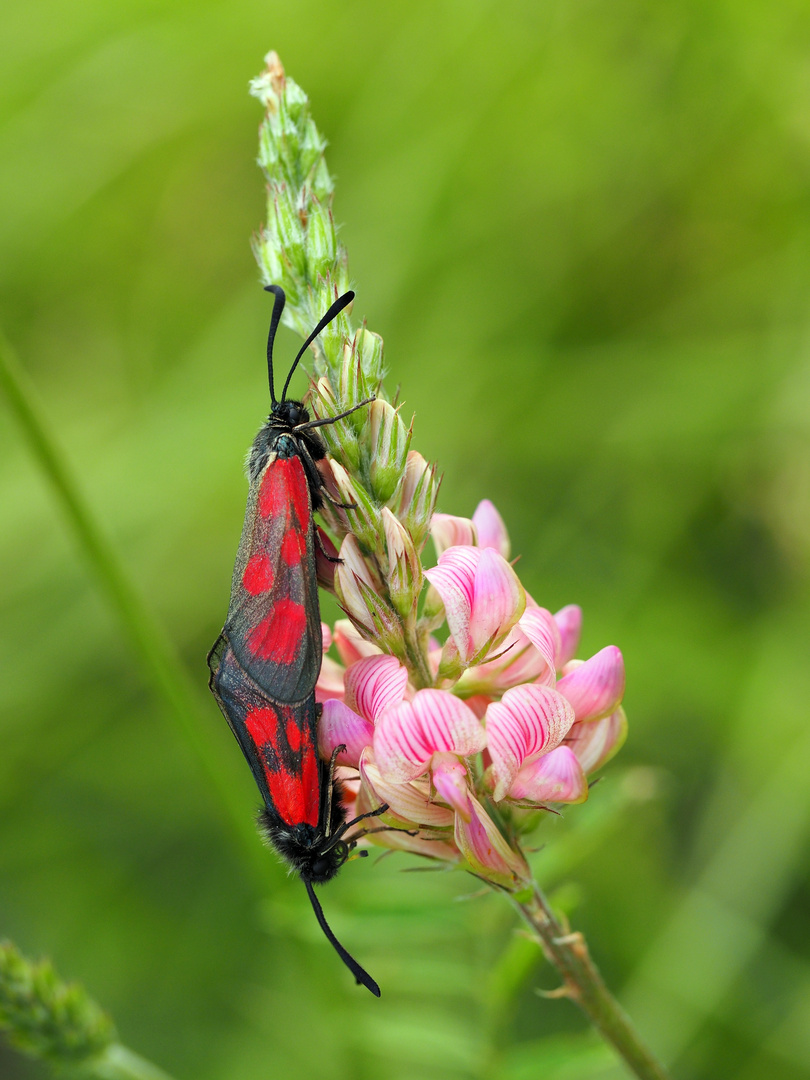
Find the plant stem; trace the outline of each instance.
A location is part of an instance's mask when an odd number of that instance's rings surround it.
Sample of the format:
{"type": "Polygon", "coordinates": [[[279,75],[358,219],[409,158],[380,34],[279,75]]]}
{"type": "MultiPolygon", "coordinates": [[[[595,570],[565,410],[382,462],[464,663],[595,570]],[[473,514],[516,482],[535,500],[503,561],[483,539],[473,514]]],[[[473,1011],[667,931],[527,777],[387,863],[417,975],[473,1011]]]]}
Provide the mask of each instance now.
{"type": "Polygon", "coordinates": [[[580,932],[571,932],[558,921],[540,888],[533,883],[530,892],[511,896],[515,906],[537,936],[546,958],[556,967],[563,980],[563,985],[549,996],[568,997],[578,1005],[604,1039],[611,1044],[639,1080],[668,1080],[668,1074],[642,1041],[629,1018],[607,988],[589,953],[584,937],[580,932]]]}
{"type": "Polygon", "coordinates": [[[258,879],[264,884],[267,879],[266,862],[237,787],[223,769],[219,740],[214,738],[212,725],[203,720],[202,694],[192,682],[176,651],[174,644],[140,597],[114,547],[103,533],[72,474],[65,455],[58,449],[35,392],[7,340],[0,329],[0,385],[35,457],[52,486],[66,518],[97,582],[128,635],[147,679],[158,697],[168,706],[168,713],[182,739],[199,761],[245,851],[258,879]]]}
{"type": "Polygon", "coordinates": [[[86,1067],[87,1074],[100,1080],[172,1080],[169,1074],[119,1043],[112,1043],[98,1058],[86,1067]]]}

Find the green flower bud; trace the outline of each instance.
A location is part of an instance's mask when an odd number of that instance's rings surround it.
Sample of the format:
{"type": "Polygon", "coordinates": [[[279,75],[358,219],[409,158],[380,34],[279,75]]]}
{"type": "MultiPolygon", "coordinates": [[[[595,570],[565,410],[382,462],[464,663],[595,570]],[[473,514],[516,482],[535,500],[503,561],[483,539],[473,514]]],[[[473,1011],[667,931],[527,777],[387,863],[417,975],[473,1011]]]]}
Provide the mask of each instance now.
{"type": "Polygon", "coordinates": [[[387,401],[377,400],[370,405],[368,415],[370,427],[369,442],[371,457],[369,468],[369,478],[374,495],[380,503],[387,503],[393,495],[404,473],[412,431],[405,429],[397,411],[387,401]]]}
{"type": "Polygon", "coordinates": [[[421,562],[410,537],[404,527],[386,506],[381,513],[386,545],[387,581],[389,596],[394,607],[404,619],[415,613],[423,582],[421,562]]]}
{"type": "Polygon", "coordinates": [[[412,450],[407,456],[404,477],[402,483],[399,508],[397,515],[411,536],[417,551],[421,552],[428,537],[430,523],[438,493],[440,478],[436,477],[435,466],[430,466],[421,454],[412,450]]]}

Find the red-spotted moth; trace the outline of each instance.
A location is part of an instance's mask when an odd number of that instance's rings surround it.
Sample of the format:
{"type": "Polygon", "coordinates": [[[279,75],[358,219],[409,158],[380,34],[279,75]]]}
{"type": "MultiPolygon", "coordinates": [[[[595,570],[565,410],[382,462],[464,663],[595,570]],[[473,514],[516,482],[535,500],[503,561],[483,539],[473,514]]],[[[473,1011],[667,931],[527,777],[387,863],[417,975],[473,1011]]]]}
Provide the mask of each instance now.
{"type": "Polygon", "coordinates": [[[312,885],[329,881],[345,862],[360,833],[346,834],[357,822],[385,811],[385,806],[347,823],[343,816],[340,784],[333,775],[337,750],[330,763],[321,762],[317,749],[317,726],[320,710],[313,694],[323,655],[314,545],[318,542],[313,515],[327,495],[316,462],[325,457],[326,447],[316,428],[332,423],[371,402],[369,398],[334,418],[311,420],[302,402],[286,399],[289,382],[300,359],[317,336],[355,297],[350,291],[335,301],[310,335],[291,366],[280,401],[274,396],[273,344],[286,299],[279,286],[268,286],[275,299],[266,351],[272,411],[254,441],[248,460],[249,492],[245,519],[234,571],[229,609],[224,629],[209,653],[210,687],[249,764],[264,803],[258,817],[259,830],[303,880],[320,926],[356,979],[379,997],[379,986],[338,942],[326,921],[312,885]]]}

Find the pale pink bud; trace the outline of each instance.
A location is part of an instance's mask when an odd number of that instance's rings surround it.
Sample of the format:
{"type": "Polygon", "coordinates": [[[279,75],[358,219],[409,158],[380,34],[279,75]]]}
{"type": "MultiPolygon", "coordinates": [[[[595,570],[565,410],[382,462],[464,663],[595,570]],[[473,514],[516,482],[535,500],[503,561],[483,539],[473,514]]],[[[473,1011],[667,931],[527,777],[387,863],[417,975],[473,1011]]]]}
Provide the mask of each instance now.
{"type": "Polygon", "coordinates": [[[336,567],[335,582],[335,592],[338,600],[358,631],[380,645],[386,652],[400,655],[404,649],[402,621],[383,598],[383,589],[375,573],[364,558],[358,542],[352,533],[345,537],[341,546],[341,563],[336,567]]]}
{"type": "Polygon", "coordinates": [[[410,536],[402,524],[386,506],[381,513],[385,538],[386,552],[386,560],[388,565],[387,580],[389,595],[392,603],[401,616],[406,617],[415,612],[418,599],[422,589],[423,581],[421,561],[416,551],[410,536]]]}
{"type": "Polygon", "coordinates": [[[347,748],[339,754],[337,760],[338,764],[357,768],[364,748],[371,744],[374,730],[373,724],[356,713],[344,703],[336,699],[325,701],[318,727],[318,742],[320,756],[325,760],[330,760],[333,752],[341,744],[347,748]]]}
{"type": "Polygon", "coordinates": [[[590,775],[604,765],[616,754],[623,744],[627,735],[627,723],[624,710],[620,708],[608,716],[596,721],[578,721],[571,728],[566,737],[566,745],[573,751],[586,775],[590,775]]]}
{"type": "Polygon", "coordinates": [[[350,621],[346,619],[341,619],[336,621],[334,629],[334,643],[343,664],[348,668],[364,657],[383,654],[378,646],[364,638],[350,621]]]}
{"type": "Polygon", "coordinates": [[[385,709],[402,701],[409,676],[407,670],[395,657],[388,655],[375,655],[360,660],[349,668],[345,680],[345,700],[348,705],[370,721],[375,722],[385,709]]]}
{"type": "Polygon", "coordinates": [[[430,534],[438,557],[448,548],[454,546],[476,546],[476,531],[472,519],[437,512],[432,515],[430,526],[430,534]]]}
{"type": "Polygon", "coordinates": [[[586,661],[573,661],[566,665],[564,676],[556,683],[556,689],[571,702],[577,721],[593,721],[608,715],[616,709],[622,700],[625,687],[625,672],[622,654],[616,646],[608,646],[586,661]]]}
{"type": "Polygon", "coordinates": [[[454,754],[441,752],[433,755],[431,766],[431,780],[439,799],[448,804],[468,822],[471,815],[470,801],[471,797],[469,773],[465,764],[454,754]]]}
{"type": "Polygon", "coordinates": [[[364,789],[368,791],[367,799],[371,808],[387,802],[391,814],[409,824],[434,828],[448,827],[453,823],[454,815],[448,808],[437,804],[430,799],[430,788],[427,779],[404,783],[396,782],[385,776],[376,763],[373,753],[367,748],[360,760],[360,773],[364,789]]]}
{"type": "Polygon", "coordinates": [[[470,798],[470,818],[468,822],[458,813],[455,820],[455,836],[456,842],[474,873],[485,879],[512,891],[521,887],[531,880],[531,873],[524,859],[509,846],[497,827],[476,799],[470,798]]]}
{"type": "Polygon", "coordinates": [[[525,684],[506,691],[501,701],[492,703],[487,710],[486,721],[487,748],[492,762],[489,778],[495,800],[499,801],[506,796],[519,771],[527,761],[546,753],[558,746],[574,722],[574,711],[569,702],[552,688],[533,684],[525,684]]]}
{"type": "Polygon", "coordinates": [[[565,744],[538,758],[532,759],[520,769],[507,794],[508,798],[519,802],[542,803],[555,802],[578,803],[587,800],[588,786],[585,774],[574,752],[565,744]]]}
{"type": "Polygon", "coordinates": [[[389,707],[378,720],[374,737],[375,759],[382,773],[390,780],[401,783],[414,779],[428,770],[434,752],[451,752],[462,758],[483,750],[486,740],[483,727],[472,712],[462,701],[446,691],[433,689],[424,689],[416,692],[412,700],[389,707]]]}
{"type": "Polygon", "coordinates": [[[544,681],[553,683],[558,664],[557,659],[561,650],[561,643],[559,631],[556,621],[549,611],[540,607],[533,606],[527,608],[520,620],[519,627],[541,655],[546,665],[544,681]]]}
{"type": "Polygon", "coordinates": [[[402,483],[399,508],[397,515],[409,533],[417,552],[421,552],[427,538],[430,523],[433,513],[440,483],[436,476],[435,469],[417,451],[410,451],[407,456],[405,470],[402,483]]]}
{"type": "Polygon", "coordinates": [[[525,593],[517,576],[507,561],[494,550],[457,546],[443,552],[436,567],[425,571],[425,575],[440,594],[445,607],[447,623],[461,662],[466,666],[482,661],[499,642],[503,640],[522,614],[525,606],[525,593]]]}
{"type": "Polygon", "coordinates": [[[338,559],[338,553],[337,549],[327,534],[318,526],[316,530],[316,538],[314,546],[316,569],[318,584],[328,591],[332,592],[334,588],[334,581],[335,569],[338,559]]]}
{"type": "Polygon", "coordinates": [[[581,634],[582,622],[582,611],[578,605],[567,605],[554,614],[554,620],[558,628],[560,637],[560,652],[556,663],[557,670],[561,670],[576,654],[581,634]]]}
{"type": "Polygon", "coordinates": [[[495,549],[506,559],[510,559],[511,549],[509,537],[503,520],[492,502],[485,499],[479,503],[473,515],[472,521],[476,529],[478,546],[482,548],[490,547],[495,549]]]}

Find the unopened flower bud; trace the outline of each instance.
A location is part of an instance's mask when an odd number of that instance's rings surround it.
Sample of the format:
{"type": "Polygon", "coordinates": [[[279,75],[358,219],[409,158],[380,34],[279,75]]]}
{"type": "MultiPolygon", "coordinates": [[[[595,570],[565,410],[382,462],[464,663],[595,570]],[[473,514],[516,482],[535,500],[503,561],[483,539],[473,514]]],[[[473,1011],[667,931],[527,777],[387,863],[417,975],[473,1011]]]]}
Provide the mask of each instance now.
{"type": "Polygon", "coordinates": [[[347,515],[351,530],[357,537],[366,550],[382,556],[381,543],[381,520],[380,513],[362,487],[354,482],[346,470],[337,461],[332,461],[332,471],[340,496],[341,501],[347,504],[345,511],[347,515]]]}
{"type": "Polygon", "coordinates": [[[280,247],[283,259],[290,267],[294,276],[304,276],[306,271],[306,255],[303,231],[299,215],[295,207],[290,203],[286,186],[282,184],[277,187],[274,199],[275,243],[280,247]]]}
{"type": "Polygon", "coordinates": [[[422,588],[423,580],[421,562],[410,537],[404,527],[386,506],[382,511],[382,521],[386,543],[387,583],[391,602],[401,616],[406,617],[414,612],[422,588]]]}
{"type": "Polygon", "coordinates": [[[337,251],[337,238],[330,208],[323,205],[313,196],[310,201],[306,237],[306,256],[310,278],[317,281],[319,277],[326,275],[333,265],[337,251]]]}
{"type": "MultiPolygon", "coordinates": [[[[330,452],[349,468],[351,472],[357,472],[360,464],[360,449],[354,424],[354,417],[358,416],[361,426],[366,423],[367,410],[364,408],[334,423],[325,425],[318,429],[330,452]]],[[[329,378],[323,377],[318,380],[310,402],[312,411],[316,419],[333,418],[345,410],[338,403],[329,378]]]]}
{"type": "Polygon", "coordinates": [[[441,479],[436,477],[435,466],[431,466],[417,451],[410,451],[407,456],[400,498],[399,509],[397,515],[411,536],[417,552],[421,552],[427,538],[441,479]]]}
{"type": "Polygon", "coordinates": [[[355,536],[350,534],[344,538],[340,551],[341,562],[337,565],[335,575],[335,592],[339,602],[359,633],[393,655],[400,656],[404,649],[401,623],[396,613],[390,609],[382,597],[383,587],[376,573],[365,559],[355,536]]]}
{"type": "Polygon", "coordinates": [[[404,472],[412,432],[405,429],[397,411],[388,402],[378,399],[369,406],[370,440],[371,458],[369,476],[374,494],[381,504],[387,503],[392,496],[404,472]]]}
{"type": "Polygon", "coordinates": [[[320,527],[316,527],[315,559],[318,584],[330,592],[334,591],[334,584],[335,568],[339,561],[338,552],[328,535],[320,527]]]}

